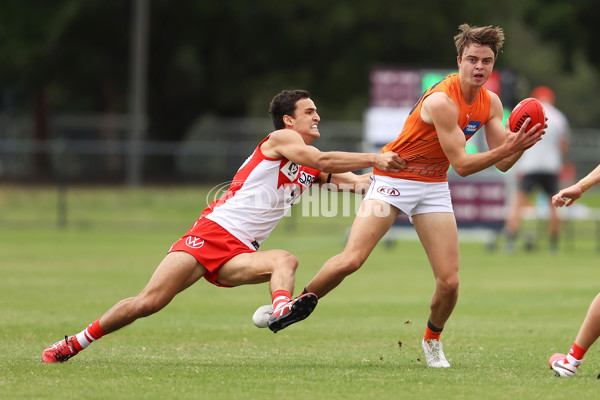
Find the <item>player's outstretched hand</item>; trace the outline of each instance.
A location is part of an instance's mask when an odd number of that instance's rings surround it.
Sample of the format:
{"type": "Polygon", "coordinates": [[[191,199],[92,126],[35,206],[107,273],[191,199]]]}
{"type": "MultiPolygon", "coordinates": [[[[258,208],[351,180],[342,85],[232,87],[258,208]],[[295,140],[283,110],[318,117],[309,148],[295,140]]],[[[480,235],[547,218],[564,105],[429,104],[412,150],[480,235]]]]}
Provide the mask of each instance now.
{"type": "Polygon", "coordinates": [[[576,184],[561,190],[556,194],[552,198],[552,203],[555,207],[570,206],[573,202],[581,197],[583,193],[583,188],[577,184],[576,184]]]}
{"type": "Polygon", "coordinates": [[[406,166],[405,160],[398,156],[398,154],[392,151],[391,151],[377,155],[375,162],[375,167],[380,170],[388,172],[397,172],[403,170],[406,166]]]}

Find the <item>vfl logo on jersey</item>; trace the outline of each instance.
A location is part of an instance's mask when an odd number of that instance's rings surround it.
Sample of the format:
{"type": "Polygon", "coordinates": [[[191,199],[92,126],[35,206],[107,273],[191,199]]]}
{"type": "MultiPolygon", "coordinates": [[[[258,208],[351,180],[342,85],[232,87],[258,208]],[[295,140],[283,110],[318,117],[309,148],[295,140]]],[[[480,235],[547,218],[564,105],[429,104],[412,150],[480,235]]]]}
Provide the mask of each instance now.
{"type": "Polygon", "coordinates": [[[288,161],[280,170],[282,174],[288,178],[289,180],[293,182],[298,176],[299,172],[299,166],[295,163],[291,161],[288,161]]]}
{"type": "Polygon", "coordinates": [[[196,237],[188,236],[185,242],[188,247],[192,248],[197,249],[201,248],[204,244],[204,240],[196,237]]]}
{"type": "Polygon", "coordinates": [[[310,187],[313,183],[316,177],[313,175],[309,174],[304,171],[300,171],[300,178],[299,176],[298,183],[299,183],[306,187],[310,187]]]}
{"type": "Polygon", "coordinates": [[[284,192],[284,200],[286,204],[295,204],[303,192],[303,190],[301,186],[295,183],[290,183],[288,184],[284,184],[283,188],[284,192]]]}
{"type": "Polygon", "coordinates": [[[397,189],[385,186],[381,186],[377,188],[377,192],[384,195],[389,196],[393,196],[395,197],[400,196],[400,192],[397,189]]]}
{"type": "Polygon", "coordinates": [[[481,124],[481,122],[479,121],[471,121],[463,130],[464,134],[469,136],[474,134],[479,128],[481,124]]]}

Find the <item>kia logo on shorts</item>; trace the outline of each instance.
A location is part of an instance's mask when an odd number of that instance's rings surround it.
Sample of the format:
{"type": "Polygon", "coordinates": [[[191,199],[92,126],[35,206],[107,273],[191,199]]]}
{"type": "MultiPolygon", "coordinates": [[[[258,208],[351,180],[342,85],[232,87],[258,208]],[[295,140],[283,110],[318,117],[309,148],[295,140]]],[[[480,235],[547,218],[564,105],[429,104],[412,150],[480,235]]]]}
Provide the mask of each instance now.
{"type": "Polygon", "coordinates": [[[397,189],[385,186],[381,186],[377,188],[377,192],[384,195],[391,196],[400,196],[400,192],[397,189]]]}

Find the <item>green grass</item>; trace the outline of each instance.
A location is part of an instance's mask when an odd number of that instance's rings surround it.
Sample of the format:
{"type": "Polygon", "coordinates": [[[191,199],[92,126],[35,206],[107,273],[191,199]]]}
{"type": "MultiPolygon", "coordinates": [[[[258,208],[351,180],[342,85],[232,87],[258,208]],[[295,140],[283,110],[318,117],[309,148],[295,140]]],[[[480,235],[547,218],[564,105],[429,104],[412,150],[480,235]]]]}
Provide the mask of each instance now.
{"type": "MultiPolygon", "coordinates": [[[[551,353],[568,351],[600,282],[593,223],[578,222],[576,242],[554,255],[544,252],[488,253],[481,243],[461,243],[461,290],[459,303],[442,336],[452,369],[434,370],[426,368],[420,344],[433,288],[432,274],[420,244],[414,240],[401,240],[391,247],[380,244],[363,268],[322,300],[312,317],[275,335],[254,327],[250,317],[257,307],[269,301],[267,284],[229,289],[218,288],[201,281],[177,297],[166,309],[104,338],[67,363],[47,366],[39,361],[43,348],[64,336],[77,333],[120,299],[137,294],[171,245],[187,229],[205,205],[206,188],[148,188],[133,190],[78,188],[68,190],[69,215],[66,229],[56,227],[57,193],[53,188],[28,189],[0,186],[0,399],[93,398],[104,399],[256,399],[260,398],[363,399],[519,399],[598,398],[600,365],[600,346],[592,347],[575,379],[556,379],[546,365],[551,353]]],[[[341,251],[352,218],[304,218],[286,217],[263,248],[284,248],[300,258],[296,289],[301,289],[329,257],[341,251]]]]}

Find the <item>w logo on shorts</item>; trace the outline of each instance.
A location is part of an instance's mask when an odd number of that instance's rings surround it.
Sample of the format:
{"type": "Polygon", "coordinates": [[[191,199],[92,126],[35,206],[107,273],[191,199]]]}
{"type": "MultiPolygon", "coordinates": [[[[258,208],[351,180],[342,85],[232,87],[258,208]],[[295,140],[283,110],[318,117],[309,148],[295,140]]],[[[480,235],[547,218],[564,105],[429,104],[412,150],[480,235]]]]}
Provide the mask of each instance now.
{"type": "Polygon", "coordinates": [[[188,235],[185,242],[188,247],[196,249],[201,248],[204,244],[204,240],[200,238],[189,236],[188,235]]]}

